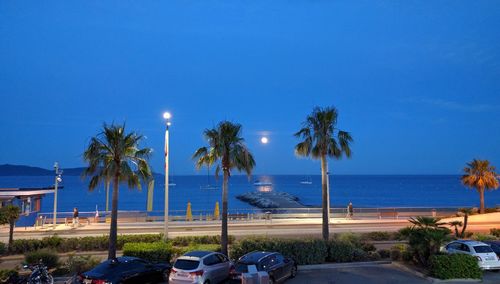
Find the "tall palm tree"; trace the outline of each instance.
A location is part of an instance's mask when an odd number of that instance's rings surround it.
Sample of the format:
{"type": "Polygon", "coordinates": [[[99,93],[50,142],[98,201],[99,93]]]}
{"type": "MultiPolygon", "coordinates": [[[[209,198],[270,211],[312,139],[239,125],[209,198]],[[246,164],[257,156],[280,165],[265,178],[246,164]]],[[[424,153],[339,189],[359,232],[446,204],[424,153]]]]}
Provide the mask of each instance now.
{"type": "Polygon", "coordinates": [[[339,159],[343,156],[350,157],[351,153],[350,145],[353,140],[351,136],[348,132],[340,130],[336,127],[338,114],[337,110],[333,107],[319,108],[321,107],[315,107],[310,115],[307,116],[306,120],[303,124],[303,128],[298,131],[295,136],[304,140],[295,146],[295,153],[299,156],[310,156],[314,159],[321,159],[322,187],[322,215],[323,219],[322,230],[322,235],[326,241],[329,237],[328,216],[329,192],[329,188],[327,176],[328,166],[327,157],[339,159]]]}
{"type": "Polygon", "coordinates": [[[1,208],[0,209],[0,224],[9,224],[9,233],[8,246],[8,250],[10,251],[12,250],[13,238],[15,223],[19,218],[20,214],[20,208],[17,206],[10,204],[1,208]]]}
{"type": "Polygon", "coordinates": [[[245,172],[249,177],[255,165],[255,160],[249,150],[244,143],[244,139],[241,137],[242,125],[226,121],[222,121],[214,129],[205,129],[204,136],[208,143],[208,147],[201,147],[192,155],[197,169],[217,163],[215,172],[216,178],[222,169],[223,175],[222,200],[222,215],[221,238],[221,245],[222,253],[227,255],[228,251],[228,202],[227,198],[228,192],[228,182],[232,169],[245,172]]]}
{"type": "Polygon", "coordinates": [[[495,171],[495,167],[492,166],[488,160],[482,160],[474,159],[471,163],[467,163],[467,167],[464,168],[464,174],[461,178],[462,184],[470,188],[476,188],[480,196],[480,212],[481,214],[485,213],[484,196],[484,190],[490,190],[497,189],[499,186],[498,175],[495,171]]]}
{"type": "Polygon", "coordinates": [[[110,227],[109,242],[108,259],[116,259],[117,228],[118,196],[120,183],[127,183],[128,187],[141,189],[141,182],[145,182],[150,180],[152,176],[148,161],[151,149],[147,148],[139,149],[138,145],[143,136],[139,135],[134,132],[128,133],[125,132],[125,125],[108,125],[104,124],[103,131],[96,136],[92,138],[88,146],[83,155],[88,165],[83,174],[84,177],[91,177],[89,184],[89,190],[95,189],[99,183],[111,180],[113,184],[112,195],[111,222],[110,227]]]}

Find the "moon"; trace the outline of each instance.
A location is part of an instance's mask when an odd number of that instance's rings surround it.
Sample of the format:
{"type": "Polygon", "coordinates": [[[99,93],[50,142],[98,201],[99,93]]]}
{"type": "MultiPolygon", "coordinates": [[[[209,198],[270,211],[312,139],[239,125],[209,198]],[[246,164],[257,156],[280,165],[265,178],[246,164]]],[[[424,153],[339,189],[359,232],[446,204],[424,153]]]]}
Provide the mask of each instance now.
{"type": "Polygon", "coordinates": [[[267,137],[262,137],[260,140],[262,144],[267,144],[269,141],[267,137]]]}

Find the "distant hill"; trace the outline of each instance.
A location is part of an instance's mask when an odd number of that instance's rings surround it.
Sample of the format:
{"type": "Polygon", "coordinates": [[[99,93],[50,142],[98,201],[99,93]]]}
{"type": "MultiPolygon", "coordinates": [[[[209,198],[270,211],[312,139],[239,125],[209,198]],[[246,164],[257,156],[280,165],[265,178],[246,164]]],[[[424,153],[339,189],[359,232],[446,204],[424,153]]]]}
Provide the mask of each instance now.
{"type": "MultiPolygon", "coordinates": [[[[54,170],[50,170],[42,168],[23,165],[15,165],[5,164],[0,166],[0,176],[51,176],[55,175],[54,170]]],[[[83,171],[84,171],[85,167],[78,167],[76,168],[63,168],[63,176],[80,176],[83,171]]],[[[155,176],[162,175],[157,173],[153,173],[155,176]]]]}

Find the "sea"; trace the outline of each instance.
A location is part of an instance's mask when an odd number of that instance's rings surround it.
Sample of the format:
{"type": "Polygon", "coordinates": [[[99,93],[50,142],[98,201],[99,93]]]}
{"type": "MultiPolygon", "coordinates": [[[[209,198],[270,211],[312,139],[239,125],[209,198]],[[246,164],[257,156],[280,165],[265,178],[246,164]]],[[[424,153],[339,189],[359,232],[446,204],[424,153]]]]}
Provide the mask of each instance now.
{"type": "MultiPolygon", "coordinates": [[[[356,207],[479,207],[479,196],[475,189],[469,189],[463,186],[458,175],[331,175],[330,180],[330,191],[331,207],[344,208],[350,201],[356,207]]],[[[229,207],[231,211],[255,208],[237,199],[236,196],[248,192],[256,191],[277,192],[286,192],[297,197],[302,204],[313,207],[319,207],[321,203],[321,176],[281,175],[254,175],[250,179],[245,176],[235,175],[230,178],[228,195],[229,207]],[[269,182],[273,186],[254,186],[255,181],[269,182]],[[302,181],[310,181],[312,184],[303,184],[302,181]]],[[[214,210],[216,201],[220,203],[222,194],[221,186],[222,178],[217,178],[198,175],[196,176],[171,176],[170,183],[176,184],[169,186],[169,211],[184,211],[190,201],[193,212],[214,210]],[[206,184],[218,185],[218,189],[202,189],[206,184]]],[[[100,210],[105,210],[105,189],[103,184],[92,191],[88,191],[88,182],[77,176],[63,176],[62,188],[58,192],[58,211],[69,212],[75,207],[79,208],[80,212],[100,210]]],[[[140,190],[127,188],[126,184],[121,184],[119,192],[119,210],[145,211],[147,207],[147,186],[140,190]]],[[[17,187],[39,187],[52,186],[55,178],[48,176],[1,176],[0,181],[0,188],[17,187]]],[[[153,211],[162,211],[164,207],[164,178],[156,178],[153,201],[153,211]]],[[[486,206],[491,207],[500,205],[500,190],[485,192],[486,206]]],[[[47,194],[42,201],[42,212],[53,212],[53,194],[47,194]]]]}

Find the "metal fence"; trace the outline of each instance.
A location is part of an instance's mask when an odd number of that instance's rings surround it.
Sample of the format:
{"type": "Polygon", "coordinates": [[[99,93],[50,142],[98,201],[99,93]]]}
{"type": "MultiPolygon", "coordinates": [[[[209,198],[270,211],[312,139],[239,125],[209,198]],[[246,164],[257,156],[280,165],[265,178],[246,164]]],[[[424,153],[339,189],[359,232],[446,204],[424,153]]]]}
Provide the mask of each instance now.
{"type": "MultiPolygon", "coordinates": [[[[353,218],[358,219],[405,219],[417,216],[428,216],[441,217],[455,215],[458,211],[459,207],[383,207],[379,208],[354,208],[353,213],[353,218]]],[[[322,218],[322,209],[317,207],[310,207],[306,208],[250,209],[232,209],[228,210],[228,219],[241,221],[264,219],[295,219],[318,218],[322,218]]],[[[118,222],[164,222],[164,211],[118,211],[118,222]]],[[[104,222],[110,218],[112,212],[99,211],[96,217],[96,211],[89,212],[79,212],[79,217],[88,219],[91,222],[104,222]]],[[[192,220],[198,220],[209,221],[214,220],[214,214],[213,210],[192,210],[192,220]]],[[[169,213],[169,221],[186,221],[186,210],[171,210],[169,213]]],[[[330,208],[330,218],[347,218],[347,208],[330,208]]],[[[67,218],[72,218],[74,212],[57,212],[57,223],[65,223],[67,218]]],[[[47,222],[52,222],[53,217],[53,213],[39,213],[38,218],[47,220],[47,222]]]]}

